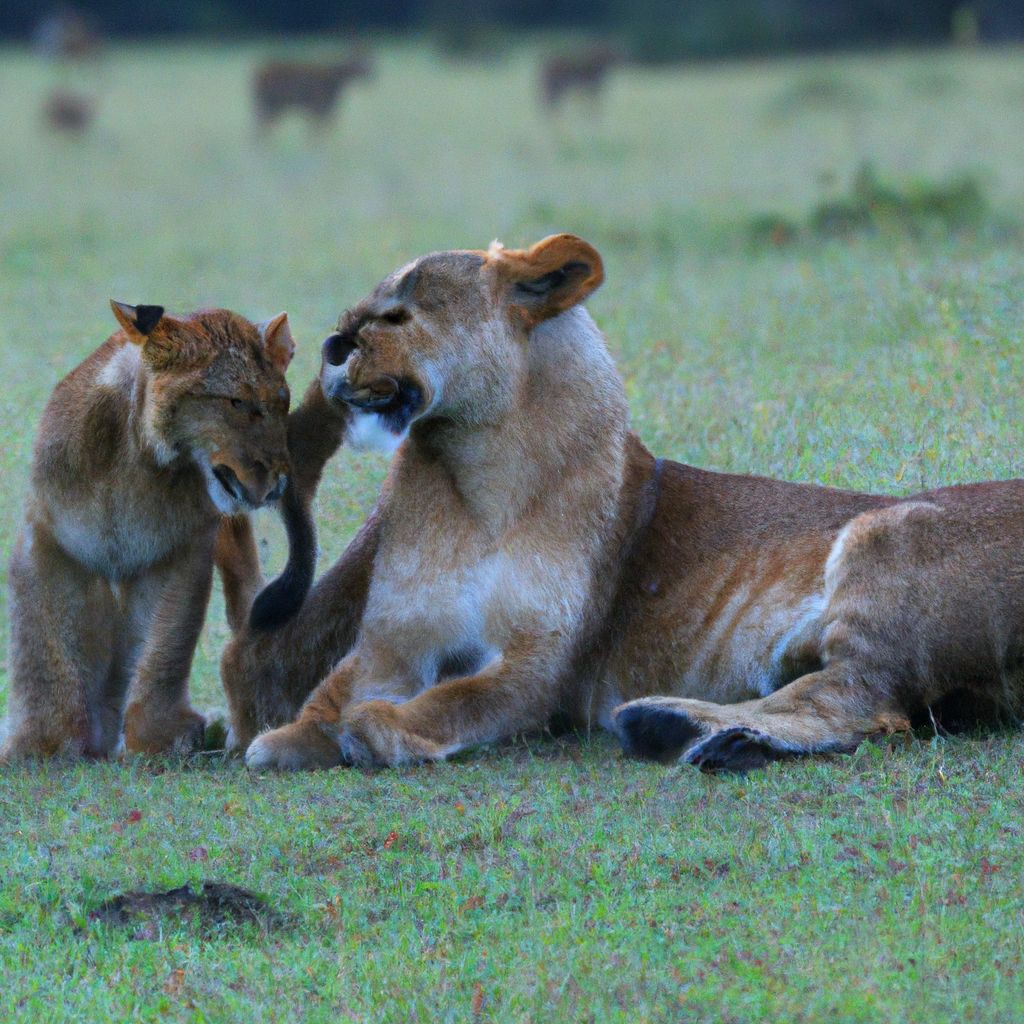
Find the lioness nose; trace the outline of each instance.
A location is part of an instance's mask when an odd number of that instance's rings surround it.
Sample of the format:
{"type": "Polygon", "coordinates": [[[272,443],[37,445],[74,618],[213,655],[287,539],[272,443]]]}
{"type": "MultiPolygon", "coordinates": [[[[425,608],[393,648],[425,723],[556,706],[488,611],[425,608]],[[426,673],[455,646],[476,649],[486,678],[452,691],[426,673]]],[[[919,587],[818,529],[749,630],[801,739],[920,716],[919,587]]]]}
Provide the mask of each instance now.
{"type": "Polygon", "coordinates": [[[324,358],[327,363],[334,366],[342,365],[357,346],[350,337],[338,333],[334,333],[327,337],[322,345],[324,358]]]}

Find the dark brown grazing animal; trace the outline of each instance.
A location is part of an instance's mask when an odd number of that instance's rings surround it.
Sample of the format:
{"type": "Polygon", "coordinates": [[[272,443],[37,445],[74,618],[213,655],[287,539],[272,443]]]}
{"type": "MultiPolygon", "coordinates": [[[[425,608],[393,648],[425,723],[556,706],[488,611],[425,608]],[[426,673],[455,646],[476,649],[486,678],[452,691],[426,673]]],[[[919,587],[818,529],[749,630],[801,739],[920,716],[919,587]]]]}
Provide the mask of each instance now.
{"type": "Polygon", "coordinates": [[[43,116],[48,126],[55,131],[76,135],[82,135],[93,121],[95,108],[93,101],[86,96],[65,90],[54,90],[43,105],[43,116]]]}
{"type": "Polygon", "coordinates": [[[622,60],[621,54],[612,47],[604,46],[590,49],[579,53],[554,56],[547,59],[542,66],[540,77],[541,94],[544,105],[549,111],[557,110],[568,93],[577,93],[586,97],[595,104],[605,86],[610,70],[622,60]]]}
{"type": "Polygon", "coordinates": [[[373,75],[373,62],[367,54],[353,54],[341,63],[326,64],[274,61],[264,65],[254,74],[253,89],[257,121],[260,130],[268,128],[289,111],[297,111],[308,116],[313,124],[321,130],[325,127],[337,104],[342,91],[352,82],[373,75]]]}
{"type": "MultiPolygon", "coordinates": [[[[598,329],[581,304],[604,278],[600,254],[578,237],[560,234],[524,250],[458,251],[428,255],[399,269],[343,316],[324,346],[320,391],[306,394],[327,444],[288,444],[292,461],[311,482],[345,426],[349,445],[374,443],[398,450],[376,507],[339,562],[318,581],[297,613],[275,632],[241,631],[221,660],[225,690],[247,698],[253,713],[232,721],[240,745],[260,726],[296,719],[255,739],[245,755],[252,768],[300,768],[442,759],[462,749],[567,719],[583,729],[601,725],[618,733],[628,753],[716,769],[745,769],[784,756],[850,749],[871,733],[908,729],[915,716],[969,712],[982,721],[1016,716],[1024,701],[1024,480],[969,484],[898,498],[709,471],[655,458],[629,429],[625,391],[598,329]]],[[[306,485],[301,500],[284,509],[309,513],[306,485]]],[[[314,548],[294,562],[309,564],[314,548]]]]}

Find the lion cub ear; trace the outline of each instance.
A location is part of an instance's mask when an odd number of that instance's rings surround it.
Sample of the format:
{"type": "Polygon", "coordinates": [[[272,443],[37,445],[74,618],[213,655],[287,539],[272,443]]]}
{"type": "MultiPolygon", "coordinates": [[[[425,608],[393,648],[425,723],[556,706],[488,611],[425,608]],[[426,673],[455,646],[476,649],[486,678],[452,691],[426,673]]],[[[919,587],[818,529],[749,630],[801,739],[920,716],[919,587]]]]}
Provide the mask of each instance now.
{"type": "Polygon", "coordinates": [[[295,345],[288,321],[287,312],[283,312],[257,326],[268,355],[276,369],[283,373],[287,370],[295,350],[295,345]]]}
{"type": "Polygon", "coordinates": [[[131,341],[137,344],[141,344],[145,338],[153,332],[163,317],[165,312],[163,306],[149,305],[142,305],[134,306],[113,300],[109,301],[115,317],[131,341]]]}
{"type": "Polygon", "coordinates": [[[572,234],[559,234],[547,237],[526,250],[507,250],[494,242],[488,252],[488,260],[494,262],[502,275],[509,281],[510,289],[508,300],[511,306],[520,311],[531,327],[582,302],[604,281],[602,258],[589,243],[572,234]]]}

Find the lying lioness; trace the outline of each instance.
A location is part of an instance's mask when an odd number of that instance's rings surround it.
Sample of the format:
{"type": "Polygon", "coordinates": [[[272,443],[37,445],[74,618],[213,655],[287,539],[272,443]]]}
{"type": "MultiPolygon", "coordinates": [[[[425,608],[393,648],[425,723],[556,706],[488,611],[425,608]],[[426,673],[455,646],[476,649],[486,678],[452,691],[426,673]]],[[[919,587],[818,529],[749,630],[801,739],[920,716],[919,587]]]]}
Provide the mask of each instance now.
{"type": "Polygon", "coordinates": [[[869,733],[906,729],[915,713],[955,700],[975,711],[1013,712],[1019,700],[1024,631],[1024,485],[1019,481],[948,488],[903,500],[701,470],[654,458],[629,429],[622,385],[596,326],[579,304],[603,281],[602,260],[584,240],[560,234],[523,251],[452,252],[427,256],[396,272],[346,315],[324,345],[323,392],[353,410],[348,437],[400,447],[376,509],[341,561],[320,580],[298,615],[275,633],[243,633],[225,654],[225,683],[248,687],[265,720],[289,714],[323,675],[294,722],[257,737],[246,753],[251,767],[310,768],[346,763],[387,765],[445,757],[467,746],[544,726],[557,716],[616,730],[629,753],[720,769],[746,768],[783,755],[851,748],[869,733]]]}
{"type": "Polygon", "coordinates": [[[64,755],[111,756],[119,751],[124,730],[129,748],[150,752],[190,748],[203,741],[204,719],[189,706],[187,687],[190,665],[207,606],[215,555],[224,575],[229,616],[235,625],[253,600],[245,570],[257,557],[246,512],[280,496],[286,480],[288,392],[284,374],[294,348],[285,313],[260,326],[226,310],[209,310],[181,318],[165,315],[162,307],[112,304],[120,329],[58,385],[45,410],[34,451],[31,491],[10,567],[11,620],[9,721],[0,757],[64,755]]]}

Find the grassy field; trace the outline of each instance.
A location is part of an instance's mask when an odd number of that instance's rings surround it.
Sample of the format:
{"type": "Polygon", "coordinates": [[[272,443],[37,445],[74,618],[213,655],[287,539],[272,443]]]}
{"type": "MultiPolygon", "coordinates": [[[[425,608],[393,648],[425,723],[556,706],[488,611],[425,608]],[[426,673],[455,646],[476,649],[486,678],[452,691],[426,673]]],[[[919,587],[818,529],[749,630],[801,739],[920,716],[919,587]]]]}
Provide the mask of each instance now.
{"type": "MultiPolygon", "coordinates": [[[[425,48],[384,49],[375,81],[354,87],[334,132],[312,142],[299,122],[255,141],[246,88],[252,64],[272,48],[134,48],[115,51],[96,75],[102,103],[94,132],[77,142],[45,134],[36,113],[55,74],[18,51],[0,53],[0,468],[0,555],[7,561],[23,494],[34,425],[52,385],[113,330],[107,297],[184,309],[221,304],[261,318],[287,308],[301,347],[290,379],[298,392],[317,367],[319,342],[341,311],[395,266],[428,249],[530,242],[555,229],[582,233],[605,255],[609,281],[590,303],[627,381],[635,426],[655,452],[709,467],[898,492],[966,479],[1017,476],[1024,368],[1020,331],[1024,245],[1009,225],[1024,206],[1024,54],[1017,51],[903,55],[617,73],[598,119],[577,108],[550,122],[536,107],[535,50],[517,51],[496,66],[440,64],[425,48]],[[803,221],[816,203],[846,189],[864,158],[895,183],[972,172],[992,204],[984,224],[959,236],[892,232],[751,249],[746,226],[765,210],[803,221]]],[[[172,762],[6,768],[0,774],[0,811],[8,838],[0,851],[0,1019],[252,1021],[1007,1021],[1024,1006],[1024,774],[1018,735],[969,740],[922,737],[724,780],[622,760],[613,741],[535,737],[441,765],[369,774],[342,770],[310,777],[255,777],[217,755],[172,762]],[[94,922],[88,913],[113,893],[212,880],[239,884],[267,896],[276,920],[208,926],[177,917],[130,929],[94,922]]],[[[336,557],[370,505],[385,468],[377,458],[342,453],[330,468],[319,505],[324,562],[336,557]]],[[[197,657],[193,691],[200,708],[221,704],[215,663],[227,633],[218,601],[197,657]]],[[[282,533],[269,515],[258,523],[271,569],[283,561],[282,533]]]]}

